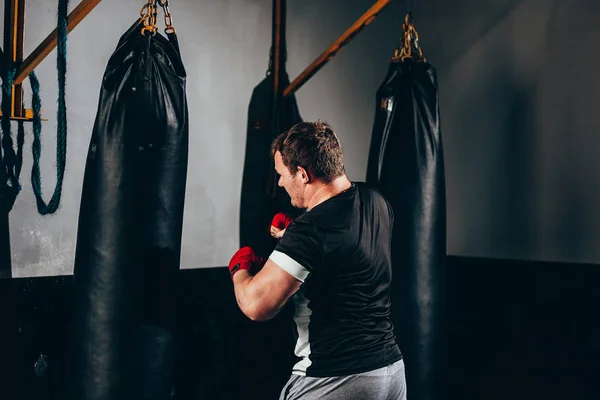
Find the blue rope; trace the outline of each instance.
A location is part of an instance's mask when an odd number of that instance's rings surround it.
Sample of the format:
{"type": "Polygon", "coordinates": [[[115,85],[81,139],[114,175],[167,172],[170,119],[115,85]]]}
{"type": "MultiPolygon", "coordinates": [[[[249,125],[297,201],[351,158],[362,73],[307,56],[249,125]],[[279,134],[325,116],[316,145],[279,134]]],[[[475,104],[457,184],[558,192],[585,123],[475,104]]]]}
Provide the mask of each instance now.
{"type": "Polygon", "coordinates": [[[42,189],[40,171],[41,141],[41,131],[42,127],[40,113],[41,108],[40,87],[36,74],[32,72],[29,77],[32,90],[32,106],[34,114],[33,123],[34,140],[32,145],[33,163],[31,180],[36,200],[38,211],[41,215],[54,214],[60,205],[66,160],[67,140],[67,114],[65,97],[66,75],[67,67],[66,63],[67,47],[67,21],[69,0],[58,0],[58,25],[57,29],[58,37],[57,48],[58,94],[56,162],[57,166],[57,180],[51,200],[46,204],[42,197],[42,189]]]}
{"type": "MultiPolygon", "coordinates": [[[[56,154],[57,180],[51,200],[46,204],[42,197],[42,190],[40,168],[41,144],[41,108],[40,85],[35,73],[31,72],[29,76],[32,92],[33,124],[33,131],[34,139],[32,144],[33,162],[31,181],[36,200],[38,211],[41,215],[54,214],[60,205],[66,160],[67,138],[67,115],[65,95],[67,65],[66,64],[67,42],[67,21],[69,0],[58,0],[58,43],[57,47],[58,95],[57,128],[57,145],[56,154]]],[[[0,186],[4,184],[7,195],[4,204],[0,204],[0,209],[4,212],[10,212],[21,189],[19,182],[23,158],[22,153],[24,142],[24,130],[23,121],[18,121],[17,150],[15,154],[11,132],[11,117],[12,88],[16,74],[16,67],[11,64],[6,67],[4,76],[2,80],[2,98],[1,107],[3,115],[0,124],[2,131],[1,138],[0,167],[6,172],[7,182],[0,182],[0,186]]]]}

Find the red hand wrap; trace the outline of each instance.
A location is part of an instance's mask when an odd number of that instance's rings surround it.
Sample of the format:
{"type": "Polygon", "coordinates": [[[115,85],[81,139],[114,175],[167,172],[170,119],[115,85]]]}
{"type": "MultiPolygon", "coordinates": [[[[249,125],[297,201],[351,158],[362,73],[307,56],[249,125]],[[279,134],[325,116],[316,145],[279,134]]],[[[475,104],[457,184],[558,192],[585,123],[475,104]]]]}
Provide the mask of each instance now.
{"type": "Polygon", "coordinates": [[[274,216],[271,225],[279,229],[283,230],[287,228],[292,221],[293,221],[291,217],[284,213],[279,213],[274,216]]]}
{"type": "Polygon", "coordinates": [[[244,269],[251,272],[255,271],[260,268],[265,264],[267,260],[263,257],[256,255],[251,247],[246,246],[238,250],[232,257],[229,263],[229,270],[232,278],[237,271],[244,269]]]}

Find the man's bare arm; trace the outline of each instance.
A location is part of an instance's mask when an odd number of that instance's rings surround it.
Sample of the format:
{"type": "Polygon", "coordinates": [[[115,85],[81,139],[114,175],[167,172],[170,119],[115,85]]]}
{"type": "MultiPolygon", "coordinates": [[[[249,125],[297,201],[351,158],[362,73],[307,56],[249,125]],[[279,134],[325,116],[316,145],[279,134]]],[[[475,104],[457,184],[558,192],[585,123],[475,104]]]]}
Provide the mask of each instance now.
{"type": "Polygon", "coordinates": [[[236,299],[240,308],[244,314],[254,321],[263,321],[268,320],[276,316],[294,293],[296,293],[303,283],[297,279],[269,259],[259,273],[253,276],[246,270],[240,270],[233,276],[233,280],[236,299]]]}

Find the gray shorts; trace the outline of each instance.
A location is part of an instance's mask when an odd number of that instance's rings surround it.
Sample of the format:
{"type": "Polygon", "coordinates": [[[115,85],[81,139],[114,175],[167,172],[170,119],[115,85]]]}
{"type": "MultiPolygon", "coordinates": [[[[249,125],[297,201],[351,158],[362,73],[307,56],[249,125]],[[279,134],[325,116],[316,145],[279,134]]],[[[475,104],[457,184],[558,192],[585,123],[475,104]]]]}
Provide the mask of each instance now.
{"type": "Polygon", "coordinates": [[[346,376],[322,378],[292,375],[283,389],[280,396],[279,400],[294,400],[298,399],[307,400],[406,400],[406,388],[405,371],[403,359],[385,367],[364,373],[346,376]]]}

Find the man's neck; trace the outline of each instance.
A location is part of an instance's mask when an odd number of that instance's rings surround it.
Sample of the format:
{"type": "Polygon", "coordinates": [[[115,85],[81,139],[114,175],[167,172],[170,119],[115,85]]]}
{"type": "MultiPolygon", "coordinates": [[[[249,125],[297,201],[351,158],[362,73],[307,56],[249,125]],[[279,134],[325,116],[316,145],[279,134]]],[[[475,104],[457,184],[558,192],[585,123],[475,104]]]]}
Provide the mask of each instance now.
{"type": "Polygon", "coordinates": [[[309,210],[329,199],[343,192],[351,187],[351,183],[346,176],[347,175],[343,175],[333,180],[331,183],[320,183],[317,187],[314,193],[309,200],[307,209],[309,210]]]}

